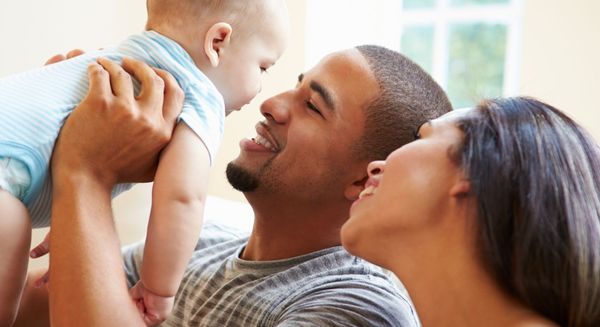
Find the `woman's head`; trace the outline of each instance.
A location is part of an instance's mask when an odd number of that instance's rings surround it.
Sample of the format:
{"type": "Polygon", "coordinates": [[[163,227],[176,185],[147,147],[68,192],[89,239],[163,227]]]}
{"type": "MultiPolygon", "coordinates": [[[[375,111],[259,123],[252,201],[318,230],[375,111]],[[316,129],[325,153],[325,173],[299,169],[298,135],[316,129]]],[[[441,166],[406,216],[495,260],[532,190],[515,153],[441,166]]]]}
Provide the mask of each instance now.
{"type": "Polygon", "coordinates": [[[537,311],[563,325],[592,325],[600,323],[600,152],[596,143],[581,127],[555,108],[533,99],[523,98],[484,101],[474,109],[449,114],[425,124],[419,130],[420,138],[391,154],[385,162],[376,162],[369,165],[371,178],[364,197],[353,206],[350,219],[342,231],[342,240],[351,252],[388,267],[390,252],[375,249],[380,245],[399,253],[396,257],[414,263],[413,253],[439,251],[436,244],[452,251],[448,245],[461,238],[464,244],[472,244],[479,261],[507,292],[537,311]]]}
{"type": "Polygon", "coordinates": [[[472,115],[467,116],[457,124],[465,134],[459,160],[471,184],[471,192],[478,200],[478,239],[482,258],[491,272],[503,286],[527,304],[546,316],[564,325],[590,325],[600,322],[600,153],[597,143],[577,124],[557,109],[534,99],[524,98],[511,98],[482,102],[472,115]]]}
{"type": "Polygon", "coordinates": [[[353,204],[350,210],[350,218],[342,228],[342,241],[344,246],[352,252],[377,264],[392,269],[390,263],[396,262],[395,254],[402,255],[402,261],[409,266],[419,266],[419,260],[427,261],[425,254],[432,248],[440,245],[441,236],[451,227],[450,220],[444,219],[447,214],[465,206],[466,200],[465,194],[468,189],[468,183],[465,179],[454,153],[459,149],[462,138],[462,133],[455,123],[456,117],[460,117],[464,112],[454,111],[437,119],[425,122],[416,132],[414,141],[403,146],[391,153],[385,161],[372,162],[368,168],[369,178],[361,195],[353,204]]]}

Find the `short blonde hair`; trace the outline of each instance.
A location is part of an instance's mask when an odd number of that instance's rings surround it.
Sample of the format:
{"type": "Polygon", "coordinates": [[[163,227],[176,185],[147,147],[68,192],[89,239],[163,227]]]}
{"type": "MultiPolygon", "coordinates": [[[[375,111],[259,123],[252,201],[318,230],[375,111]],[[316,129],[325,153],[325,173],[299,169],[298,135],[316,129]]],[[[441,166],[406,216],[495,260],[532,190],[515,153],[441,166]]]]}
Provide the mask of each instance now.
{"type": "Polygon", "coordinates": [[[178,29],[188,28],[191,26],[195,26],[202,22],[213,24],[219,22],[225,22],[230,24],[236,31],[235,36],[252,34],[257,28],[263,26],[269,12],[269,3],[276,0],[148,0],[147,5],[148,17],[147,28],[152,28],[158,26],[167,26],[178,29]]]}

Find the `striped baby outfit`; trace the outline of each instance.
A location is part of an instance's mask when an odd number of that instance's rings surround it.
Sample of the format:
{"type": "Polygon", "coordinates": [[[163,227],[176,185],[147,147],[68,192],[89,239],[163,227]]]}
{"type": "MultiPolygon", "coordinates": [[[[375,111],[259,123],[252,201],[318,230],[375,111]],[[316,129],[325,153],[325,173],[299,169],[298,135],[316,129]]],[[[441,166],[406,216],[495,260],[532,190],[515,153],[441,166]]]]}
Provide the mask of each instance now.
{"type": "MultiPolygon", "coordinates": [[[[21,200],[28,208],[34,227],[44,227],[49,225],[51,199],[51,183],[49,171],[49,162],[54,144],[63,123],[70,113],[87,94],[88,88],[87,65],[100,56],[119,62],[126,56],[142,60],[152,66],[166,70],[173,75],[185,93],[185,101],[179,120],[185,122],[200,138],[207,148],[211,161],[214,159],[223,135],[225,111],[223,98],[211,81],[196,67],[192,59],[182,47],[172,40],[154,31],[146,31],[138,35],[133,35],[117,46],[92,52],[61,62],[30,71],[0,79],[0,157],[17,159],[27,167],[30,177],[30,185],[21,200]]],[[[113,197],[132,185],[119,184],[113,191],[113,197]]],[[[139,84],[134,81],[136,92],[139,92],[139,84]]]]}

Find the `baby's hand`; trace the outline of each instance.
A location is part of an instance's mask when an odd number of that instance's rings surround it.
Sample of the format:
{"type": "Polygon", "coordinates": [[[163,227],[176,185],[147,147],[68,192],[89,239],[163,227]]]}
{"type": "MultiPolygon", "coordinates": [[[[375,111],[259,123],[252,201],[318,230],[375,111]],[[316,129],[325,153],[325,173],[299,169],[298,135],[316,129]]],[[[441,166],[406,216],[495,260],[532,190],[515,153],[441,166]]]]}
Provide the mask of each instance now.
{"type": "Polygon", "coordinates": [[[145,288],[142,282],[138,281],[136,285],[129,290],[130,294],[136,305],[143,319],[147,326],[154,326],[159,324],[165,320],[172,311],[174,301],[174,297],[164,297],[153,293],[145,288]]]}

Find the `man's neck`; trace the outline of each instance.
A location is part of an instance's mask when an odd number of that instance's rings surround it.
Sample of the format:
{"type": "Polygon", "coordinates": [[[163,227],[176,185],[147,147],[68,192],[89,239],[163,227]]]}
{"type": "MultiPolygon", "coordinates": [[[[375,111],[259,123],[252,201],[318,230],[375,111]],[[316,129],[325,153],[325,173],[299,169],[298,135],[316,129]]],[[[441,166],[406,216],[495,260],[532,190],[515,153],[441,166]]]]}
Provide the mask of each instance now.
{"type": "Polygon", "coordinates": [[[340,245],[340,229],[347,216],[348,209],[343,206],[339,208],[325,208],[321,206],[317,208],[305,205],[290,205],[289,201],[282,205],[274,205],[274,201],[267,201],[263,203],[259,201],[251,201],[255,216],[254,226],[247,245],[242,255],[245,260],[259,261],[276,260],[290,258],[302,255],[335,246],[340,245]]]}

